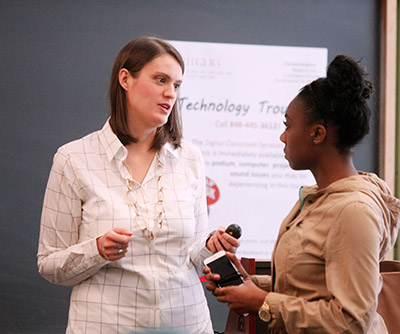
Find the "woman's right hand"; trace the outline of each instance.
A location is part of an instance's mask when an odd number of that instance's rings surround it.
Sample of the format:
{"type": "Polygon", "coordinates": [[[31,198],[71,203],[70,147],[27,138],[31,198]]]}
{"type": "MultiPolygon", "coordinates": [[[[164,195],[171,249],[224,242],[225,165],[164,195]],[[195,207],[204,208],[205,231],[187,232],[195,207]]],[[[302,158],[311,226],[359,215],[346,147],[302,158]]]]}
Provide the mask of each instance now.
{"type": "Polygon", "coordinates": [[[206,247],[213,253],[215,253],[219,251],[224,250],[231,253],[236,253],[237,248],[240,246],[240,242],[237,239],[225,232],[225,228],[221,226],[218,230],[214,231],[214,232],[209,238],[206,244],[206,247]]]}
{"type": "Polygon", "coordinates": [[[100,255],[105,259],[109,261],[115,261],[120,259],[124,257],[127,252],[128,245],[132,238],[132,232],[126,229],[122,228],[114,228],[96,239],[97,243],[97,247],[100,255]]]}

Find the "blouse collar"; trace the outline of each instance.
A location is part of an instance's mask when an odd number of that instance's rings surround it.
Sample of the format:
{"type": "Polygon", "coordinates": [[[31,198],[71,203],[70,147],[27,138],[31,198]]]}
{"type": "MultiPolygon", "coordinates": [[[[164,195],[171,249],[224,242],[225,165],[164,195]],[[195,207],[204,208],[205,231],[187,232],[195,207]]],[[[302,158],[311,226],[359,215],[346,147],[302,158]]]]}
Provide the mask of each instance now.
{"type": "MultiPolygon", "coordinates": [[[[109,161],[115,159],[122,162],[127,158],[128,152],[126,148],[120,141],[116,135],[112,130],[108,119],[103,127],[100,132],[100,140],[103,145],[105,149],[105,152],[109,161]]],[[[180,156],[178,150],[173,148],[170,143],[166,143],[160,150],[160,159],[162,163],[165,163],[165,157],[170,154],[179,160],[180,156]]]]}

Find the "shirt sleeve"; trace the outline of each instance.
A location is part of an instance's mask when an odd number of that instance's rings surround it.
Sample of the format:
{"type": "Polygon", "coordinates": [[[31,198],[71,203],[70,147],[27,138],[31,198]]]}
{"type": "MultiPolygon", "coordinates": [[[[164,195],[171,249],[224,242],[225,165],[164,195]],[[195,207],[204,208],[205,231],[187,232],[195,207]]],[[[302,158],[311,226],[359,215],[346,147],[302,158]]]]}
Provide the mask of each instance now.
{"type": "Polygon", "coordinates": [[[284,327],[288,333],[301,333],[305,330],[309,333],[366,333],[375,319],[378,295],[381,289],[381,280],[379,272],[379,252],[381,239],[380,222],[378,216],[370,206],[365,203],[356,202],[348,205],[339,213],[337,219],[332,221],[332,226],[326,241],[326,284],[330,295],[330,299],[306,300],[302,298],[271,292],[266,298],[272,310],[273,318],[270,327],[284,327]]]}
{"type": "Polygon", "coordinates": [[[253,275],[253,276],[257,281],[257,286],[263,290],[268,291],[272,290],[271,289],[271,276],[269,275],[253,275]]]}
{"type": "Polygon", "coordinates": [[[199,172],[198,185],[196,194],[194,210],[195,222],[195,241],[193,245],[189,250],[191,262],[192,262],[199,276],[203,276],[202,270],[204,266],[203,261],[204,259],[212,254],[205,245],[206,239],[209,233],[208,220],[207,208],[206,191],[206,185],[205,166],[203,156],[198,148],[198,161],[197,161],[199,172]]]}
{"type": "Polygon", "coordinates": [[[52,283],[64,285],[76,285],[89,277],[97,271],[108,262],[102,258],[98,252],[95,238],[83,242],[79,242],[79,228],[81,221],[81,199],[79,196],[79,186],[66,148],[62,147],[58,151],[55,156],[46,189],[42,211],[38,252],[37,256],[38,260],[38,267],[41,275],[52,283]]]}

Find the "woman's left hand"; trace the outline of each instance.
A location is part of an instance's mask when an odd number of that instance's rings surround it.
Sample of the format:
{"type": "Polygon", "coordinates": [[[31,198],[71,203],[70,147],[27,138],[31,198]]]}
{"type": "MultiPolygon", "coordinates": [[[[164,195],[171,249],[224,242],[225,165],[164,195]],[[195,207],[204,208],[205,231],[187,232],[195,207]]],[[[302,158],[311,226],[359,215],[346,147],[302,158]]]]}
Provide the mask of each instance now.
{"type": "Polygon", "coordinates": [[[223,250],[227,251],[231,253],[236,253],[236,251],[240,244],[239,240],[238,240],[227,233],[226,233],[224,228],[220,227],[219,229],[215,231],[213,235],[208,239],[206,246],[211,252],[215,253],[219,251],[223,250]]]}
{"type": "Polygon", "coordinates": [[[267,296],[267,292],[257,287],[249,277],[245,280],[243,284],[239,286],[231,286],[219,288],[214,289],[212,293],[216,296],[218,301],[228,303],[230,309],[234,310],[237,314],[256,314],[262,305],[266,296],[267,296]]]}
{"type": "Polygon", "coordinates": [[[214,296],[216,296],[218,301],[227,303],[231,309],[240,314],[246,313],[253,314],[257,313],[263,303],[266,296],[267,296],[267,292],[259,288],[254,282],[252,276],[247,273],[235,255],[228,253],[226,255],[235,265],[244,279],[244,283],[239,286],[217,287],[218,280],[220,279],[220,275],[212,273],[211,272],[209,267],[206,267],[202,270],[206,277],[204,278],[210,282],[204,287],[208,290],[211,291],[214,296]]]}

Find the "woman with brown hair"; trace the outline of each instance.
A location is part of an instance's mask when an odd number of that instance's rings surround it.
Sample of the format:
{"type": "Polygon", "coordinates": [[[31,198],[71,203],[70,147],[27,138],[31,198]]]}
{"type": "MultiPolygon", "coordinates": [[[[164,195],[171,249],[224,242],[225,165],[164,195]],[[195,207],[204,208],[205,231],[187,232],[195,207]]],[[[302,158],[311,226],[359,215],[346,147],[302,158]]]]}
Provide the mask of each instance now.
{"type": "Polygon", "coordinates": [[[41,275],[53,283],[73,286],[70,305],[67,333],[132,333],[161,328],[171,331],[186,333],[213,333],[207,304],[200,280],[203,259],[223,247],[231,250],[238,246],[238,241],[226,233],[217,233],[208,238],[204,160],[198,148],[182,140],[182,129],[177,100],[184,70],[183,58],[172,45],[158,38],[142,37],[128,43],[118,54],[112,71],[110,87],[111,116],[102,129],[61,147],[55,156],[46,191],[42,213],[38,257],[38,264],[41,275]]]}

